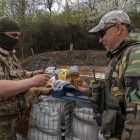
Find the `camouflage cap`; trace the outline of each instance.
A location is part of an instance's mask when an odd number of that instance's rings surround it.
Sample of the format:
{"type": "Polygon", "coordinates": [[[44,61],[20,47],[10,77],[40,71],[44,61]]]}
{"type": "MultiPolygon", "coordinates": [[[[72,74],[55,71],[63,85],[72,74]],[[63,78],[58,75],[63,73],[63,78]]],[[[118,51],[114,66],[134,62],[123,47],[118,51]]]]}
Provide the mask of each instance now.
{"type": "Polygon", "coordinates": [[[103,16],[101,20],[98,25],[89,31],[89,33],[94,34],[95,34],[101,30],[102,29],[106,27],[107,25],[108,24],[115,23],[113,24],[117,23],[121,23],[130,24],[130,18],[129,17],[124,11],[120,10],[114,10],[116,11],[112,11],[103,16]]]}

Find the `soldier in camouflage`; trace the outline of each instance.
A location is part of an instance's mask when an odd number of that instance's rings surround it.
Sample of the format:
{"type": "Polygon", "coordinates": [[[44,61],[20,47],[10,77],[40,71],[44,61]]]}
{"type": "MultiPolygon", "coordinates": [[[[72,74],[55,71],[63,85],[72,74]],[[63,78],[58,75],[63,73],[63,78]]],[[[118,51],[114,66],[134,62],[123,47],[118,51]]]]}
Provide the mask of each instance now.
{"type": "MultiPolygon", "coordinates": [[[[124,12],[120,10],[115,10],[117,11],[112,11],[103,16],[99,24],[91,30],[89,32],[92,34],[100,35],[99,43],[103,44],[107,51],[107,57],[110,61],[108,68],[105,74],[105,81],[104,90],[105,90],[102,103],[102,111],[103,109],[102,120],[101,133],[104,134],[104,140],[139,140],[140,138],[139,129],[140,131],[140,41],[139,43],[140,38],[139,34],[135,33],[130,33],[132,26],[130,22],[129,16],[124,12]]],[[[88,86],[83,80],[80,84],[76,80],[72,83],[76,89],[88,94],[90,94],[91,91],[88,86]]]]}
{"type": "Polygon", "coordinates": [[[11,18],[7,17],[3,17],[1,18],[0,19],[0,140],[16,140],[16,131],[18,119],[19,114],[20,114],[28,108],[28,100],[26,97],[26,93],[30,88],[35,87],[45,86],[47,81],[48,81],[49,77],[47,74],[44,74],[44,71],[38,70],[33,72],[29,72],[22,69],[19,64],[17,59],[15,56],[15,51],[14,46],[18,43],[20,34],[20,29],[19,25],[16,21],[11,18]]]}

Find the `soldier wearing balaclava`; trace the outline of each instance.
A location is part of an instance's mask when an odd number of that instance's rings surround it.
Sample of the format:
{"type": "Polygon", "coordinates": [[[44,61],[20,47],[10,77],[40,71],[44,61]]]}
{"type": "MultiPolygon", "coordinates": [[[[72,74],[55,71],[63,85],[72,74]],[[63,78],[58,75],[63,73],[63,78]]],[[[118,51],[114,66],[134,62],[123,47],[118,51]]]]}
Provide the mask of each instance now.
{"type": "MultiPolygon", "coordinates": [[[[3,80],[15,80],[13,81],[27,79],[26,73],[27,72],[22,69],[21,68],[15,55],[13,50],[15,46],[18,42],[20,40],[11,37],[6,34],[5,33],[5,32],[9,32],[13,33],[16,32],[20,32],[20,28],[18,23],[16,21],[9,17],[4,17],[0,18],[0,81],[3,80]]],[[[28,101],[26,98],[25,93],[22,93],[17,94],[19,95],[9,96],[3,96],[5,97],[0,96],[0,140],[5,140],[7,139],[16,140],[16,132],[18,119],[18,115],[22,113],[23,111],[27,109],[28,105],[28,101]],[[21,102],[23,102],[23,105],[21,105],[21,102]],[[25,108],[21,110],[24,106],[25,108]],[[21,94],[22,94],[22,98],[21,95],[21,94]]]]}
{"type": "Polygon", "coordinates": [[[26,96],[26,93],[30,88],[35,87],[40,87],[46,85],[46,83],[49,79],[49,77],[46,73],[45,75],[43,70],[31,71],[33,72],[31,72],[23,70],[19,64],[17,59],[14,53],[15,53],[14,48],[16,44],[17,44],[19,40],[18,41],[19,34],[20,36],[20,28],[18,23],[13,19],[9,17],[4,17],[0,18],[0,140],[16,140],[16,136],[17,126],[19,118],[23,112],[23,111],[28,110],[27,109],[29,105],[28,100],[26,96]],[[16,36],[14,35],[15,33],[18,37],[14,37],[16,36]]]}
{"type": "Polygon", "coordinates": [[[17,39],[12,38],[5,34],[4,32],[12,32],[17,31],[15,32],[20,32],[20,28],[18,23],[16,21],[9,17],[3,17],[1,18],[0,19],[0,47],[6,50],[11,51],[12,51],[16,44],[17,44],[19,40],[17,39]]]}

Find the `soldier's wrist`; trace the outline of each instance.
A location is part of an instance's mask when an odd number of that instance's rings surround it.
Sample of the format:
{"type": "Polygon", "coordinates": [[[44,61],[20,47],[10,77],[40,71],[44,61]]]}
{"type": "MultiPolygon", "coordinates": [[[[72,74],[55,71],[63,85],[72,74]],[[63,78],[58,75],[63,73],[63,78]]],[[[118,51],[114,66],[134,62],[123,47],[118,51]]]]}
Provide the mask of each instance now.
{"type": "Polygon", "coordinates": [[[34,72],[35,71],[31,72],[30,77],[33,77],[34,76],[34,72]]]}
{"type": "Polygon", "coordinates": [[[88,86],[86,94],[89,95],[90,95],[90,91],[88,86]]]}

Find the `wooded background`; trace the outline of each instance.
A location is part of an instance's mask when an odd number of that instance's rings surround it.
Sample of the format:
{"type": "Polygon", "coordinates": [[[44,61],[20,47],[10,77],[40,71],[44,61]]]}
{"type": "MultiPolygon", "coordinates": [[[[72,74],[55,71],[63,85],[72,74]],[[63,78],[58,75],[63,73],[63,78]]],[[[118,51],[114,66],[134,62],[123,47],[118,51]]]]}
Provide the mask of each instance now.
{"type": "Polygon", "coordinates": [[[102,50],[104,49],[102,45],[98,43],[98,37],[90,35],[88,31],[98,24],[103,15],[112,10],[120,9],[125,11],[130,17],[133,25],[140,29],[140,4],[139,0],[77,0],[73,1],[69,0],[65,0],[65,2],[61,0],[0,0],[0,17],[5,16],[11,17],[15,19],[20,24],[21,30],[20,43],[15,47],[18,52],[18,56],[24,59],[32,55],[31,48],[32,48],[35,54],[42,53],[48,51],[69,50],[71,42],[72,44],[73,42],[74,50],[102,50]],[[52,11],[52,7],[57,2],[59,9],[52,11]]]}

